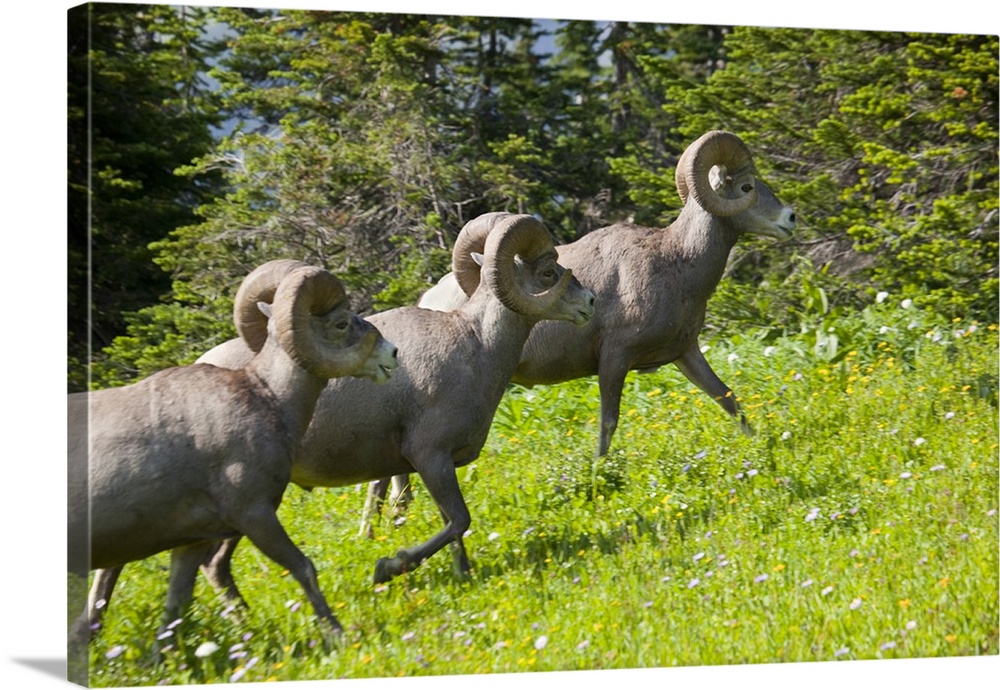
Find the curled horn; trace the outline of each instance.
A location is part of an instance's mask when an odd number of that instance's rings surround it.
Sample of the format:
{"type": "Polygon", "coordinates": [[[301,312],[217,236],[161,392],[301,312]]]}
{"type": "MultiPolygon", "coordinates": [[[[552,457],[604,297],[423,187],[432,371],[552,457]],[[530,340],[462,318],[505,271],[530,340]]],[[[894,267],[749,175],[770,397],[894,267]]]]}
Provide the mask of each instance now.
{"type": "Polygon", "coordinates": [[[724,199],[711,185],[709,173],[714,165],[723,165],[731,173],[747,169],[753,170],[752,157],[742,140],[730,132],[715,130],[703,135],[685,150],[678,162],[675,178],[679,194],[685,203],[689,192],[705,211],[713,215],[725,217],[735,215],[746,210],[756,203],[758,194],[756,187],[749,193],[737,199],[724,199]]]}
{"type": "Polygon", "coordinates": [[[572,271],[567,268],[556,284],[541,294],[529,294],[519,286],[515,278],[514,267],[515,255],[519,255],[524,261],[532,261],[550,253],[555,257],[556,253],[549,233],[542,223],[530,215],[511,215],[501,220],[489,235],[486,241],[484,275],[498,298],[507,308],[523,315],[535,318],[544,318],[569,287],[572,279],[572,271]]]}
{"type": "Polygon", "coordinates": [[[272,314],[278,340],[283,349],[301,366],[312,374],[322,378],[330,378],[349,375],[362,366],[370,356],[377,343],[378,332],[373,328],[351,347],[334,347],[317,336],[310,323],[311,317],[320,316],[344,304],[347,298],[341,282],[328,271],[313,266],[304,266],[291,271],[281,282],[274,296],[272,314]]]}
{"type": "Polygon", "coordinates": [[[480,279],[480,266],[471,258],[471,252],[483,253],[485,249],[486,239],[497,222],[511,215],[505,212],[493,212],[480,215],[467,222],[458,235],[453,249],[452,270],[462,290],[467,296],[471,296],[478,286],[480,279]]]}
{"type": "Polygon", "coordinates": [[[282,259],[267,262],[252,271],[242,282],[235,296],[233,312],[234,321],[239,335],[253,352],[259,352],[263,347],[267,338],[267,318],[257,307],[258,302],[273,303],[275,293],[282,280],[291,272],[308,264],[295,260],[282,259]]]}

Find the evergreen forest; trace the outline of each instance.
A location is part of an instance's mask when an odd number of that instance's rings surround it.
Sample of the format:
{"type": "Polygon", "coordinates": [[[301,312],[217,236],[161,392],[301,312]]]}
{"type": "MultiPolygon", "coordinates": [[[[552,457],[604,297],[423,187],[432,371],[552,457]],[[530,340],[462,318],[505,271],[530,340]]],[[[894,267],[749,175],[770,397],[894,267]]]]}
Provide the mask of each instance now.
{"type": "Polygon", "coordinates": [[[735,131],[752,150],[760,175],[798,215],[798,230],[790,241],[743,238],[709,307],[705,338],[757,328],[765,340],[814,330],[816,348],[829,347],[829,325],[886,291],[944,319],[997,321],[998,171],[998,36],[653,23],[95,3],[70,13],[68,94],[69,258],[69,390],[121,385],[195,357],[235,334],[229,317],[234,290],[251,268],[273,258],[296,258],[327,267],[345,282],[355,308],[363,314],[412,303],[449,268],[451,244],[464,223],[482,212],[502,210],[536,214],[562,243],[619,220],[665,227],[680,211],[673,170],[685,146],[710,128],[735,131]]]}

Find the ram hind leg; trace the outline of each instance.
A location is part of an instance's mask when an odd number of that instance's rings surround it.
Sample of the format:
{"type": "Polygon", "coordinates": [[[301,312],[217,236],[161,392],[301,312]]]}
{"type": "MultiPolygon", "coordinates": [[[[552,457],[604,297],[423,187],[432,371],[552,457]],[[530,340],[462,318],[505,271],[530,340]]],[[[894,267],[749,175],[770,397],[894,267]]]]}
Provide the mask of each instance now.
{"type": "Polygon", "coordinates": [[[232,608],[237,607],[242,610],[249,609],[248,605],[238,588],[232,573],[232,559],[241,537],[233,537],[212,545],[201,565],[202,572],[212,586],[232,608]]]}
{"type": "Polygon", "coordinates": [[[448,454],[439,454],[429,461],[414,463],[428,491],[437,504],[445,522],[444,528],[422,544],[398,551],[394,558],[380,558],[376,563],[374,579],[376,583],[382,583],[418,567],[423,561],[449,544],[459,542],[455,556],[459,569],[469,570],[468,560],[460,541],[472,521],[460,489],[452,459],[448,454]]]}
{"type": "Polygon", "coordinates": [[[116,583],[122,570],[123,566],[116,566],[111,568],[99,569],[94,573],[93,584],[89,591],[86,609],[75,621],[69,633],[70,645],[86,645],[94,632],[100,628],[116,583]]]}
{"type": "Polygon", "coordinates": [[[175,631],[192,600],[198,568],[212,548],[212,544],[205,543],[174,548],[171,552],[169,581],[166,602],[162,619],[153,647],[154,660],[159,664],[161,651],[161,643],[166,642],[175,635],[175,631]]]}
{"type": "Polygon", "coordinates": [[[388,501],[391,508],[391,515],[395,516],[402,515],[412,501],[412,490],[408,475],[404,474],[373,481],[369,483],[358,536],[375,538],[374,523],[380,514],[388,493],[388,501]],[[393,491],[389,492],[390,484],[393,491]]]}
{"type": "Polygon", "coordinates": [[[729,415],[740,422],[742,432],[747,436],[752,436],[754,432],[747,420],[733,392],[714,372],[702,353],[697,341],[674,363],[685,377],[714,399],[729,415]]]}

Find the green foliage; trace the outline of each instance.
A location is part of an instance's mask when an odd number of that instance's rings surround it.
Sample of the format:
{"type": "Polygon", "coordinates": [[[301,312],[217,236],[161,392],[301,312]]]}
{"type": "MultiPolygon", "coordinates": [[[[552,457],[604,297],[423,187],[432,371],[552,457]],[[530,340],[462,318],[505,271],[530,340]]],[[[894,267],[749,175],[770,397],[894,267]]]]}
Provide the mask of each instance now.
{"type": "MultiPolygon", "coordinates": [[[[795,256],[810,257],[818,269],[830,261],[829,271],[841,279],[832,287],[832,300],[856,303],[860,292],[882,290],[909,295],[918,305],[950,317],[974,314],[986,320],[996,320],[997,269],[997,39],[989,36],[887,33],[738,27],[725,41],[729,62],[697,86],[676,78],[670,68],[649,60],[651,71],[660,75],[669,96],[665,109],[680,121],[679,130],[691,138],[710,128],[723,127],[737,132],[750,144],[763,175],[797,211],[801,226],[796,243],[803,250],[784,257],[780,252],[739,249],[735,281],[775,283],[799,270],[795,256]]],[[[788,325],[784,298],[765,314],[773,322],[788,325]]],[[[629,179],[637,188],[654,181],[631,173],[629,179]]]]}
{"type": "MultiPolygon", "coordinates": [[[[437,510],[419,482],[405,520],[385,513],[373,541],[355,536],[364,493],[352,487],[306,491],[290,486],[279,512],[283,523],[317,565],[322,589],[347,631],[343,643],[328,653],[321,648],[314,616],[295,581],[245,542],[234,559],[235,575],[251,606],[241,623],[222,616],[225,605],[200,578],[194,603],[158,668],[147,661],[166,586],[164,556],[127,566],[101,632],[91,646],[92,683],[99,686],[343,678],[985,655],[996,655],[998,603],[997,326],[971,320],[947,321],[891,295],[839,316],[845,327],[837,359],[815,349],[814,332],[781,334],[751,328],[739,338],[711,339],[706,357],[738,393],[757,434],[745,439],[721,409],[671,368],[627,379],[619,429],[610,455],[594,462],[598,408],[596,380],[507,390],[481,457],[458,473],[474,521],[465,541],[474,568],[470,581],[455,578],[446,549],[397,581],[372,587],[374,560],[424,539],[441,525],[437,510]],[[194,653],[207,640],[219,649],[205,658],[194,653]]],[[[813,319],[826,313],[820,284],[813,284],[808,301],[813,319]]]]}
{"type": "Polygon", "coordinates": [[[174,174],[174,169],[209,149],[212,125],[218,122],[213,100],[205,88],[203,74],[211,48],[201,36],[208,12],[200,8],[96,3],[78,7],[70,12],[69,70],[69,347],[72,366],[71,389],[85,388],[86,372],[79,365],[93,354],[100,360],[100,349],[126,330],[125,313],[158,301],[169,290],[170,278],[154,267],[148,243],[193,218],[193,207],[212,192],[212,176],[202,178],[196,186],[174,174]]]}

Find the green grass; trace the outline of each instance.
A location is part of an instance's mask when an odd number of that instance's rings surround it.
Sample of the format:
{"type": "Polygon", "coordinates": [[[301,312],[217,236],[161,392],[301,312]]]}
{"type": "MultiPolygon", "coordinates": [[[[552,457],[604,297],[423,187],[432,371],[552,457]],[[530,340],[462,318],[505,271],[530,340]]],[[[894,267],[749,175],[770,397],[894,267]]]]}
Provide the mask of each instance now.
{"type": "Polygon", "coordinates": [[[586,669],[998,654],[997,327],[970,323],[936,324],[899,308],[876,304],[844,323],[839,348],[816,350],[810,333],[776,338],[761,332],[714,342],[706,355],[722,378],[738,393],[758,434],[746,439],[722,410],[669,366],[653,374],[629,377],[612,453],[595,463],[598,392],[593,380],[507,392],[481,458],[458,473],[474,520],[466,544],[475,571],[467,582],[454,577],[449,552],[439,553],[415,571],[378,588],[371,581],[375,559],[422,540],[441,527],[437,512],[421,485],[403,524],[384,516],[375,542],[356,537],[363,487],[307,492],[290,486],[280,512],[284,525],[316,563],[324,592],[347,631],[339,648],[324,652],[312,612],[294,580],[244,541],[235,561],[236,575],[252,607],[241,624],[223,617],[224,606],[202,579],[179,638],[158,668],[150,662],[150,648],[164,600],[167,558],[162,556],[126,567],[102,631],[90,647],[93,685],[226,682],[236,673],[246,681],[586,669]],[[205,640],[220,648],[205,659],[193,652],[205,640]]]}

